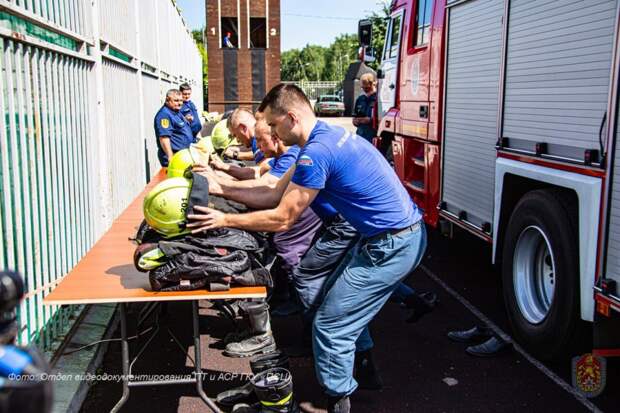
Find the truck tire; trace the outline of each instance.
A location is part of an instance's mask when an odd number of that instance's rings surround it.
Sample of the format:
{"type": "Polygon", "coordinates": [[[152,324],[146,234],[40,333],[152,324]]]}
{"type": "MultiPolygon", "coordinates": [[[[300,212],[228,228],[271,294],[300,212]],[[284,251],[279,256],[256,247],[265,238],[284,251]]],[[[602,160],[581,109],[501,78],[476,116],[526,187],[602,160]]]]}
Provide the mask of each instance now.
{"type": "Polygon", "coordinates": [[[574,343],[573,339],[580,323],[579,268],[579,256],[577,224],[578,220],[577,205],[568,192],[558,189],[544,189],[529,192],[519,201],[510,218],[504,240],[502,273],[504,298],[509,320],[517,340],[540,359],[552,359],[564,356],[571,352],[574,343]]]}

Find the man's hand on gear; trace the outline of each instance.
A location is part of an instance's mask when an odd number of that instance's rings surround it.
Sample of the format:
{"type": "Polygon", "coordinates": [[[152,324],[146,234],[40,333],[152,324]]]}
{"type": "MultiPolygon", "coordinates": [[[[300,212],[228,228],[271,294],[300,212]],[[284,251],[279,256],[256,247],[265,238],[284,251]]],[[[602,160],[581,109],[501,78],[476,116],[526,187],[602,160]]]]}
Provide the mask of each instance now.
{"type": "Polygon", "coordinates": [[[209,183],[209,193],[213,195],[222,195],[223,191],[221,186],[218,181],[217,176],[213,170],[208,166],[198,165],[194,165],[192,170],[197,173],[207,178],[209,183]]]}
{"type": "Polygon", "coordinates": [[[210,163],[211,167],[217,170],[225,170],[227,169],[227,165],[218,158],[213,158],[210,163]]]}
{"type": "Polygon", "coordinates": [[[188,219],[192,221],[186,226],[191,229],[194,234],[206,231],[212,229],[220,228],[226,226],[226,215],[223,213],[214,209],[202,206],[195,206],[193,210],[201,212],[200,214],[187,214],[188,219]]]}
{"type": "Polygon", "coordinates": [[[234,147],[230,147],[225,150],[224,155],[229,158],[235,159],[238,157],[239,153],[240,152],[238,148],[234,147]]]}

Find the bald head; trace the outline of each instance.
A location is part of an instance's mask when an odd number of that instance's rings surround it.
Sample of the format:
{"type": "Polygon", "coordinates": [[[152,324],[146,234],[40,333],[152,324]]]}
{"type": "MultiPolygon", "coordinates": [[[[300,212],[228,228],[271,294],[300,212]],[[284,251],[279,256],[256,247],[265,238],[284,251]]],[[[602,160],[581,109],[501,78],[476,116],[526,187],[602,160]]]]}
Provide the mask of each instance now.
{"type": "Polygon", "coordinates": [[[255,130],[256,120],[253,114],[249,110],[241,108],[236,108],[232,113],[228,120],[228,128],[232,135],[236,137],[240,141],[247,147],[250,146],[252,137],[255,135],[255,130]]]}

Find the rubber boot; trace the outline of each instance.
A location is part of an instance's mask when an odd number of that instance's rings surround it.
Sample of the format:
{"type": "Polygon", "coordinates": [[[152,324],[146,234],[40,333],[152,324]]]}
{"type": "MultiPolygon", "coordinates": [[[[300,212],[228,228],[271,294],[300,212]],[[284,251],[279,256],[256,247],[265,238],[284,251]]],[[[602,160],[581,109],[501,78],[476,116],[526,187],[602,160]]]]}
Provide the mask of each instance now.
{"type": "Polygon", "coordinates": [[[358,384],[360,389],[369,390],[379,390],[383,388],[383,383],[373,360],[371,350],[359,352],[355,352],[354,377],[358,384]]]}
{"type": "MultiPolygon", "coordinates": [[[[249,403],[254,403],[258,401],[254,392],[253,387],[250,381],[241,386],[222,392],[217,395],[216,400],[219,404],[226,406],[232,406],[242,402],[249,403]]],[[[279,351],[276,351],[271,353],[253,358],[250,362],[250,366],[253,374],[256,375],[264,371],[277,367],[287,369],[289,368],[289,360],[287,356],[279,351]]]]}
{"type": "Polygon", "coordinates": [[[327,413],[350,413],[351,407],[350,400],[348,396],[340,396],[334,397],[330,396],[328,399],[327,413]]]}
{"type": "Polygon", "coordinates": [[[252,405],[244,404],[240,404],[233,407],[232,413],[299,413],[299,408],[293,396],[293,384],[291,374],[287,369],[281,368],[274,368],[265,371],[254,376],[251,381],[254,392],[258,399],[258,403],[252,405]]]}
{"type": "Polygon", "coordinates": [[[225,349],[224,354],[231,357],[247,357],[259,354],[265,354],[276,350],[276,344],[271,329],[269,313],[269,305],[265,302],[251,302],[245,307],[247,309],[251,335],[249,337],[237,342],[233,342],[228,344],[225,349]]]}

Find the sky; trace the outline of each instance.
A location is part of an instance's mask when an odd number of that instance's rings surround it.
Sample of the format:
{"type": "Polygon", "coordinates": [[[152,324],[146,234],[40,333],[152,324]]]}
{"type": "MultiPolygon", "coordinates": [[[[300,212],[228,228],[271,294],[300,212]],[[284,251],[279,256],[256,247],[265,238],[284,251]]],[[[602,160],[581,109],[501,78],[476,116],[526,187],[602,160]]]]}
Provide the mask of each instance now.
{"type": "MultiPolygon", "coordinates": [[[[340,33],[357,33],[357,22],[371,12],[380,10],[379,0],[280,0],[281,8],[281,46],[283,51],[295,48],[302,48],[307,44],[315,44],[327,47],[340,33]]],[[[205,0],[176,0],[186,22],[193,29],[199,29],[205,25],[205,0]]]]}

